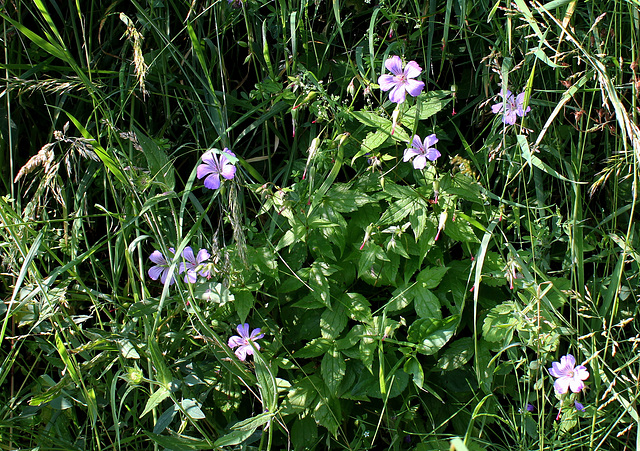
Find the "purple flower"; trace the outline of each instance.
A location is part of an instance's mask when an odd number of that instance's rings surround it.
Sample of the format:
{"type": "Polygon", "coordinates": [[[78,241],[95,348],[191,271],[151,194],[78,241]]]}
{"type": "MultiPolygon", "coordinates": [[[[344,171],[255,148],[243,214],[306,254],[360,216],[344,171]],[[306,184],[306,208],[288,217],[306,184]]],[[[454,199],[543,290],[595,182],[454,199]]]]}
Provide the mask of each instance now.
{"type": "Polygon", "coordinates": [[[209,252],[205,249],[200,249],[196,258],[191,247],[187,246],[182,252],[182,256],[186,262],[180,262],[179,273],[186,272],[184,281],[188,283],[195,283],[197,280],[197,274],[199,274],[203,277],[210,277],[210,270],[202,268],[202,263],[210,258],[209,252]]]}
{"type": "Polygon", "coordinates": [[[413,167],[416,169],[422,169],[427,165],[427,160],[434,161],[441,156],[440,152],[436,149],[432,147],[439,141],[435,134],[431,134],[425,138],[424,142],[422,142],[419,136],[415,135],[412,142],[412,147],[405,150],[403,160],[405,162],[409,161],[411,158],[415,157],[413,161],[413,167]]]}
{"type": "Polygon", "coordinates": [[[523,92],[514,97],[511,91],[507,89],[502,91],[503,101],[492,106],[492,112],[495,114],[499,113],[503,110],[503,116],[502,120],[504,124],[514,125],[517,119],[517,116],[524,117],[531,109],[528,105],[525,111],[523,107],[525,93],[523,92]]]}
{"type": "Polygon", "coordinates": [[[528,403],[526,407],[526,410],[529,412],[533,412],[535,410],[535,406],[533,404],[529,403],[528,403]]]}
{"type": "MultiPolygon", "coordinates": [[[[148,257],[152,262],[156,264],[156,265],[150,268],[148,272],[149,277],[153,280],[160,278],[162,284],[164,284],[169,274],[169,270],[170,262],[168,262],[160,251],[156,250],[148,257]]],[[[169,285],[175,283],[175,278],[173,274],[170,277],[169,285]]],[[[175,248],[169,248],[169,253],[174,254],[175,252],[175,248]]]]}
{"type": "Polygon", "coordinates": [[[583,381],[589,377],[589,373],[587,369],[583,364],[576,367],[576,361],[573,355],[568,354],[561,357],[560,362],[553,362],[549,372],[552,376],[557,378],[554,384],[554,388],[557,394],[566,394],[569,388],[572,392],[577,393],[584,389],[585,385],[583,381]]]}
{"type": "Polygon", "coordinates": [[[415,97],[421,93],[425,86],[424,82],[413,80],[421,74],[422,68],[414,61],[408,62],[403,71],[401,59],[397,56],[393,56],[385,61],[385,67],[394,74],[392,75],[386,74],[379,76],[378,83],[383,91],[387,91],[391,90],[389,97],[391,101],[399,104],[405,102],[406,92],[415,97]]]}
{"type": "Polygon", "coordinates": [[[206,152],[202,157],[203,163],[197,167],[197,178],[201,179],[205,176],[204,185],[206,188],[215,190],[219,188],[221,184],[220,174],[221,176],[228,180],[233,179],[236,172],[236,167],[228,157],[236,157],[228,148],[224,148],[223,152],[220,154],[211,150],[206,152]]]}
{"type": "Polygon", "coordinates": [[[255,340],[265,337],[262,333],[260,328],[255,329],[249,334],[249,323],[245,323],[237,326],[237,330],[240,336],[231,336],[228,341],[228,346],[232,349],[236,347],[239,347],[234,351],[239,360],[244,361],[248,355],[254,355],[254,350],[252,346],[252,343],[258,351],[260,348],[259,344],[255,340]]]}
{"type": "Polygon", "coordinates": [[[574,403],[576,410],[580,411],[584,411],[585,409],[584,405],[577,401],[574,401],[574,403]]]}

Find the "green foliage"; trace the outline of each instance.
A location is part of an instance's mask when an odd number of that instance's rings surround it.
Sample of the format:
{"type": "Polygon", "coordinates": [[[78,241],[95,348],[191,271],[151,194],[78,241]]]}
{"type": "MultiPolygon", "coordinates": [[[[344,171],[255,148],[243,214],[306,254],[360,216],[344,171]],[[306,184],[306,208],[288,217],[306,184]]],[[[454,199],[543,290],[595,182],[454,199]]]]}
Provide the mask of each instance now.
{"type": "Polygon", "coordinates": [[[622,2],[452,2],[251,2],[49,3],[33,0],[0,8],[4,40],[3,105],[0,109],[0,168],[5,196],[0,198],[1,329],[0,440],[8,449],[417,449],[616,449],[640,444],[636,354],[639,257],[635,221],[640,133],[638,129],[637,6],[622,2]],[[376,83],[391,55],[420,64],[426,90],[394,107],[376,83]],[[214,191],[203,188],[195,170],[205,150],[229,147],[235,154],[236,176],[214,191]],[[569,352],[589,368],[588,391],[554,396],[550,364],[569,352]],[[421,171],[402,159],[412,138],[434,134],[441,157],[421,171]],[[500,86],[522,93],[531,111],[508,126],[488,106],[500,102],[500,86]],[[227,341],[244,322],[266,334],[251,345],[252,356],[241,362],[227,341]],[[195,284],[184,281],[185,247],[210,251],[195,284]],[[177,282],[149,279],[150,253],[160,250],[177,282]]]}

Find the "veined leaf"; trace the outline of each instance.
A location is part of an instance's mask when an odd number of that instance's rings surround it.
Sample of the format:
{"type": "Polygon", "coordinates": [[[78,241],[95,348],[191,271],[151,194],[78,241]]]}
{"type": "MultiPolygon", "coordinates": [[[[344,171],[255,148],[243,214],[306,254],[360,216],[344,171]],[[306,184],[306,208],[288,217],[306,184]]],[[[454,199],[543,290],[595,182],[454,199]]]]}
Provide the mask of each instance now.
{"type": "Polygon", "coordinates": [[[442,320],[426,318],[416,320],[410,327],[408,333],[408,341],[417,345],[418,352],[427,355],[431,355],[439,351],[452,337],[459,322],[459,315],[454,315],[442,320]]]}
{"type": "Polygon", "coordinates": [[[346,363],[344,358],[334,345],[334,347],[324,355],[321,364],[321,371],[324,381],[328,388],[330,393],[336,394],[337,389],[345,375],[346,369],[346,363]]]}

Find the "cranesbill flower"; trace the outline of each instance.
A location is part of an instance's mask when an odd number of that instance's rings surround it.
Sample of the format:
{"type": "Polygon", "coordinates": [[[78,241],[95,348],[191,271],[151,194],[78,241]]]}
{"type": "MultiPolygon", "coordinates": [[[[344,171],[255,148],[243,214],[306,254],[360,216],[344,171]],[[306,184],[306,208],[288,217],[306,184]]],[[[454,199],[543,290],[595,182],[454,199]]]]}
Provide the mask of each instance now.
{"type": "Polygon", "coordinates": [[[553,377],[557,378],[554,384],[554,388],[557,394],[565,394],[570,388],[572,392],[577,393],[583,390],[585,386],[584,381],[589,377],[589,373],[587,369],[583,364],[576,367],[576,361],[573,355],[568,354],[561,357],[560,362],[553,362],[549,372],[553,377]]]}
{"type": "Polygon", "coordinates": [[[203,163],[198,166],[197,171],[197,178],[200,179],[205,178],[204,185],[206,188],[215,190],[219,188],[221,184],[220,174],[221,176],[228,180],[233,179],[236,172],[236,167],[228,157],[236,157],[228,148],[224,148],[223,152],[220,154],[210,150],[205,153],[202,157],[203,163]]]}
{"type": "MultiPolygon", "coordinates": [[[[162,284],[164,284],[166,280],[169,275],[170,262],[168,262],[160,251],[156,250],[148,257],[152,262],[156,264],[156,265],[150,268],[148,272],[149,277],[153,280],[160,278],[162,284]]],[[[175,283],[175,278],[173,274],[171,274],[169,284],[175,283]]],[[[175,252],[175,248],[169,248],[169,253],[174,254],[175,252]]]]}
{"type": "Polygon", "coordinates": [[[502,94],[503,101],[492,106],[492,112],[495,114],[503,112],[502,122],[506,124],[514,125],[517,119],[517,116],[524,117],[531,109],[528,105],[525,111],[524,106],[525,93],[523,92],[514,97],[511,91],[507,89],[503,89],[502,94]]]}
{"type": "Polygon", "coordinates": [[[202,267],[202,263],[210,258],[209,252],[205,249],[200,249],[196,257],[191,247],[187,246],[182,252],[182,256],[186,261],[180,263],[179,272],[180,274],[186,271],[184,281],[188,283],[195,283],[197,280],[197,275],[199,274],[203,277],[209,277],[210,273],[208,269],[202,267]]]}
{"type": "Polygon", "coordinates": [[[425,86],[424,82],[413,79],[420,75],[422,70],[420,66],[414,61],[408,62],[403,71],[401,58],[397,56],[393,56],[385,61],[385,66],[393,75],[386,74],[379,76],[378,83],[383,91],[387,91],[391,90],[389,97],[391,101],[399,104],[405,102],[406,92],[415,97],[421,93],[425,86]]]}
{"type": "Polygon", "coordinates": [[[436,149],[432,147],[439,141],[435,134],[431,134],[425,138],[424,143],[417,134],[413,137],[412,146],[411,148],[407,148],[404,152],[403,161],[406,162],[415,157],[413,160],[413,167],[416,169],[422,169],[427,165],[427,160],[434,161],[441,156],[440,152],[436,149]]]}
{"type": "Polygon", "coordinates": [[[260,348],[259,344],[255,340],[265,337],[261,332],[260,328],[255,329],[249,334],[249,323],[245,323],[237,326],[237,330],[240,336],[231,336],[228,341],[228,346],[232,349],[237,347],[235,353],[239,360],[244,361],[248,355],[254,355],[254,349],[252,345],[259,350],[260,348]]]}
{"type": "Polygon", "coordinates": [[[576,410],[580,411],[584,411],[585,409],[584,405],[577,401],[574,401],[574,405],[576,409],[576,410]]]}

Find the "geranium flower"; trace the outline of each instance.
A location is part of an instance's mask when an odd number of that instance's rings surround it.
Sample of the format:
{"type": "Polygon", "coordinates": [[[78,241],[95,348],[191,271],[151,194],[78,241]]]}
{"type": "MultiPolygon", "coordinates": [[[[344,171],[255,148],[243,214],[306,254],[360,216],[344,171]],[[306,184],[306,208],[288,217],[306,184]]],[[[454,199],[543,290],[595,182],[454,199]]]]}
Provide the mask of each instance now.
{"type": "Polygon", "coordinates": [[[228,341],[228,345],[231,349],[236,348],[235,353],[239,360],[244,361],[248,355],[254,355],[254,349],[251,343],[259,350],[260,348],[259,344],[255,340],[265,337],[261,332],[260,328],[255,329],[249,334],[249,323],[245,323],[237,326],[237,330],[240,336],[231,336],[228,341]]]}
{"type": "Polygon", "coordinates": [[[531,109],[528,105],[525,111],[523,107],[525,96],[524,91],[516,96],[515,97],[509,89],[503,90],[502,93],[503,101],[492,106],[492,112],[495,114],[503,112],[502,122],[506,124],[514,125],[517,119],[517,116],[524,117],[531,109]]]}
{"type": "MultiPolygon", "coordinates": [[[[160,278],[161,283],[164,284],[169,274],[170,261],[169,263],[160,251],[156,250],[148,257],[152,262],[156,264],[156,265],[150,268],[148,272],[149,277],[153,280],[160,278]]],[[[173,274],[171,274],[169,284],[175,283],[175,278],[173,274]]],[[[169,248],[169,253],[174,254],[175,252],[175,248],[169,248]]]]}
{"type": "Polygon", "coordinates": [[[576,410],[580,411],[584,411],[585,409],[584,405],[577,401],[574,401],[574,405],[576,409],[576,410]]]}
{"type": "Polygon", "coordinates": [[[585,385],[583,381],[589,377],[589,373],[587,369],[583,364],[576,367],[576,361],[573,355],[569,354],[561,357],[560,362],[553,362],[549,372],[552,376],[557,378],[554,384],[554,389],[557,394],[562,394],[567,393],[568,389],[575,393],[578,393],[584,389],[585,385]]]}
{"type": "Polygon", "coordinates": [[[407,63],[403,71],[401,58],[397,56],[393,56],[385,61],[385,67],[394,75],[385,74],[380,76],[378,80],[381,90],[386,91],[391,90],[389,97],[391,101],[399,104],[405,102],[406,92],[415,97],[421,93],[425,86],[424,82],[413,80],[421,74],[422,69],[414,60],[407,63]]]}
{"type": "Polygon", "coordinates": [[[435,134],[431,134],[425,138],[424,143],[417,134],[413,137],[412,146],[411,148],[407,148],[404,152],[403,161],[406,162],[415,157],[413,160],[413,167],[416,169],[422,169],[427,165],[427,160],[434,161],[441,156],[440,152],[436,149],[432,147],[439,141],[435,134]]]}
{"type": "Polygon", "coordinates": [[[228,180],[233,179],[236,172],[236,167],[228,157],[236,157],[228,148],[224,148],[221,154],[215,152],[211,150],[207,151],[202,157],[203,163],[197,167],[197,178],[200,179],[205,178],[204,182],[204,186],[209,189],[215,190],[219,188],[221,184],[220,174],[221,176],[228,180]]]}
{"type": "Polygon", "coordinates": [[[180,274],[186,271],[184,281],[188,283],[195,283],[197,280],[197,275],[199,274],[203,277],[210,277],[210,270],[201,267],[202,263],[210,258],[209,252],[205,249],[200,249],[196,258],[191,247],[187,246],[182,252],[182,256],[186,261],[180,263],[179,270],[180,274]]]}

